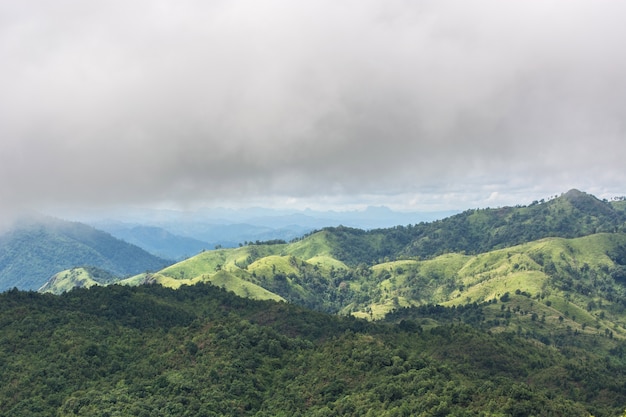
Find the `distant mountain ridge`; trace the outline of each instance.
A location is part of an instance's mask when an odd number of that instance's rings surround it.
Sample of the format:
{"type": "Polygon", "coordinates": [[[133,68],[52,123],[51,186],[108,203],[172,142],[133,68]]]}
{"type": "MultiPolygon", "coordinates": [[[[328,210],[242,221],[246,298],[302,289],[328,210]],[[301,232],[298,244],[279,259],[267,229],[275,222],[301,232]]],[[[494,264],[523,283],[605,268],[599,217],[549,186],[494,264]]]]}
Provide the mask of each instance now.
{"type": "Polygon", "coordinates": [[[179,260],[204,250],[219,247],[231,248],[247,242],[281,239],[291,241],[315,230],[328,230],[339,249],[332,255],[352,265],[362,262],[370,264],[379,262],[386,257],[410,256],[430,257],[447,252],[478,253],[545,237],[576,237],[597,232],[614,231],[623,224],[626,218],[624,201],[602,201],[587,193],[573,189],[558,197],[545,201],[536,201],[527,206],[519,206],[468,210],[431,221],[419,220],[427,214],[395,212],[386,207],[368,207],[366,211],[343,212],[318,212],[310,210],[299,212],[264,209],[234,210],[203,210],[187,215],[180,212],[152,212],[147,215],[144,224],[113,221],[92,223],[96,227],[106,231],[117,237],[139,246],[155,255],[179,260]],[[392,227],[376,228],[382,224],[388,224],[392,227]],[[220,220],[214,216],[224,216],[220,220]]]}
{"type": "Polygon", "coordinates": [[[54,274],[62,270],[79,266],[92,266],[100,268],[121,277],[162,268],[172,262],[147,253],[139,247],[115,238],[109,234],[84,224],[47,217],[36,218],[20,221],[10,230],[0,235],[0,292],[15,287],[34,290],[38,289],[54,274]]]}
{"type": "Polygon", "coordinates": [[[284,240],[289,241],[312,231],[327,227],[343,225],[367,230],[371,229],[438,219],[457,213],[457,211],[417,212],[398,212],[384,206],[375,207],[371,206],[363,210],[341,211],[285,210],[256,208],[240,209],[200,209],[195,211],[153,210],[130,211],[129,213],[109,213],[109,216],[88,218],[83,221],[118,238],[137,245],[157,256],[179,260],[195,254],[203,249],[212,249],[216,247],[236,247],[240,244],[251,241],[284,240]]]}
{"type": "Polygon", "coordinates": [[[176,235],[161,227],[118,223],[102,223],[98,228],[109,233],[117,238],[132,244],[138,246],[152,254],[163,258],[179,260],[192,256],[204,250],[213,248],[210,243],[197,239],[185,236],[176,235]]]}
{"type": "Polygon", "coordinates": [[[527,206],[522,206],[468,210],[458,214],[433,222],[366,231],[346,227],[326,228],[335,248],[333,256],[349,265],[381,263],[385,258],[419,257],[428,258],[445,253],[456,252],[475,254],[549,237],[575,238],[595,233],[622,231],[626,229],[626,202],[622,201],[611,202],[598,200],[595,196],[573,189],[559,197],[543,202],[534,202],[527,206]]]}
{"type": "Polygon", "coordinates": [[[242,209],[214,208],[203,208],[188,211],[159,209],[131,209],[122,211],[98,212],[90,214],[84,213],[69,217],[75,218],[84,223],[90,224],[98,228],[103,223],[109,222],[162,227],[175,234],[179,234],[178,227],[185,224],[230,225],[244,224],[277,229],[288,227],[294,225],[311,230],[336,225],[342,225],[365,229],[390,227],[401,224],[431,221],[444,218],[459,212],[458,210],[428,211],[397,211],[385,206],[369,206],[362,210],[335,211],[331,210],[324,211],[309,209],[278,209],[255,207],[242,209]]]}

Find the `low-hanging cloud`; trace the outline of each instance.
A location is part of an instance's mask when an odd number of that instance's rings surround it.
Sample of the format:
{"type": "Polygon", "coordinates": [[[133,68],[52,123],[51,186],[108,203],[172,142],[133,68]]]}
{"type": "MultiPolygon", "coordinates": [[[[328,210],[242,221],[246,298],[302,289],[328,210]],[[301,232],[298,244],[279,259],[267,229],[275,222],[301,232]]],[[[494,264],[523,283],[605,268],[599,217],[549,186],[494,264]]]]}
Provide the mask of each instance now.
{"type": "Polygon", "coordinates": [[[317,198],[330,195],[383,195],[458,190],[486,193],[511,189],[561,191],[573,185],[599,192],[623,189],[626,121],[626,28],[621,22],[626,6],[618,2],[556,1],[533,2],[465,1],[230,1],[51,2],[28,0],[0,5],[0,198],[3,205],[94,204],[204,201],[272,197],[317,198]]]}

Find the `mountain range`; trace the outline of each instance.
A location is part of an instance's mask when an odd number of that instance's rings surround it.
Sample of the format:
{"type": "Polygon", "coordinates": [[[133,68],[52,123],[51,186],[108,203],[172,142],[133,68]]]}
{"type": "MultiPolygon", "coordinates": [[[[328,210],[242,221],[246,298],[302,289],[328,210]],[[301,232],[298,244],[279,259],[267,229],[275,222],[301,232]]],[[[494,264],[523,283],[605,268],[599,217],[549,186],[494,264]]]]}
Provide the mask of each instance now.
{"type": "Polygon", "coordinates": [[[331,226],[341,225],[364,229],[369,229],[392,226],[442,218],[454,213],[450,211],[426,212],[398,212],[385,207],[368,207],[364,210],[340,211],[287,210],[255,208],[241,209],[201,209],[193,211],[159,210],[137,210],[120,213],[115,212],[85,217],[85,222],[116,237],[137,245],[155,255],[169,259],[181,260],[204,250],[219,247],[236,247],[240,244],[250,241],[284,240],[289,241],[312,231],[331,226]]]}
{"type": "Polygon", "coordinates": [[[165,415],[299,415],[303,416],[370,415],[616,416],[624,411],[626,399],[626,200],[603,201],[575,189],[557,197],[523,206],[470,210],[436,221],[367,230],[342,226],[321,228],[292,240],[248,241],[238,247],[205,250],[184,260],[127,277],[84,264],[60,270],[36,293],[13,289],[0,295],[0,367],[0,416],[165,415]]]}
{"type": "Polygon", "coordinates": [[[235,247],[249,241],[253,242],[296,239],[317,228],[340,223],[356,225],[391,224],[402,219],[437,217],[445,212],[421,213],[399,213],[383,207],[371,207],[364,211],[342,212],[327,212],[262,209],[233,210],[229,209],[205,209],[194,212],[184,212],[169,210],[130,210],[117,214],[117,219],[103,219],[97,216],[85,219],[89,224],[40,215],[28,215],[0,234],[0,292],[15,287],[28,290],[41,288],[52,275],[63,270],[81,267],[93,267],[105,270],[119,278],[147,271],[156,271],[168,264],[188,258],[205,250],[217,247],[235,247]]]}
{"type": "MultiPolygon", "coordinates": [[[[459,306],[474,303],[484,304],[490,317],[491,302],[499,300],[507,294],[525,305],[533,299],[534,314],[561,317],[570,328],[600,331],[607,329],[626,335],[624,328],[619,322],[621,303],[626,293],[622,282],[626,282],[626,205],[624,201],[602,201],[588,194],[572,190],[557,198],[524,206],[466,211],[439,221],[368,231],[344,227],[328,227],[291,242],[249,243],[240,247],[205,251],[157,271],[145,272],[114,282],[127,285],[155,283],[175,288],[204,282],[223,287],[243,297],[289,301],[319,311],[376,319],[402,308],[414,308],[429,304],[459,306]],[[576,309],[577,322],[567,318],[576,309]],[[537,300],[550,300],[550,306],[537,300]],[[598,320],[601,311],[605,321],[598,320]]],[[[44,291],[60,293],[75,285],[82,286],[102,284],[88,274],[65,271],[55,277],[44,287],[44,291]]]]}

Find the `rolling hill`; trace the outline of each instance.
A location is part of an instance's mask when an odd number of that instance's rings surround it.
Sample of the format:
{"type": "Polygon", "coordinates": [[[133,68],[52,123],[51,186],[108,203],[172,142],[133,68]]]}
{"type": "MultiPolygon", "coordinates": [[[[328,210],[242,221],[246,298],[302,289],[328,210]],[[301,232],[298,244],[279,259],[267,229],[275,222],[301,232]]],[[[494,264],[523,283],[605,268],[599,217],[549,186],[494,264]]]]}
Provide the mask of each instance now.
{"type": "Polygon", "coordinates": [[[332,243],[334,257],[352,266],[362,263],[370,264],[381,263],[387,258],[392,259],[407,257],[430,258],[441,254],[454,252],[459,253],[476,254],[524,243],[547,237],[558,237],[573,238],[601,232],[614,232],[626,230],[626,201],[609,202],[600,200],[589,194],[573,189],[556,198],[547,201],[535,202],[527,206],[520,206],[489,209],[472,209],[444,219],[433,222],[366,231],[344,227],[328,228],[329,239],[332,243]]]}
{"type": "MultiPolygon", "coordinates": [[[[235,249],[208,251],[154,273],[144,273],[116,282],[123,285],[158,284],[172,288],[201,283],[211,283],[243,297],[264,300],[286,300],[315,310],[376,320],[394,317],[398,320],[418,317],[425,318],[423,309],[437,305],[459,310],[460,319],[494,332],[518,331],[543,342],[553,343],[568,333],[626,338],[626,278],[624,262],[626,258],[626,233],[601,233],[578,238],[549,238],[475,255],[450,253],[426,260],[406,259],[386,262],[369,267],[362,265],[352,268],[327,255],[300,258],[311,255],[303,241],[290,244],[248,246],[235,249]],[[473,315],[461,314],[468,307],[473,315]]],[[[61,293],[71,287],[72,276],[67,274],[52,279],[45,291],[61,293]]],[[[309,237],[321,248],[324,232],[309,237]]]]}
{"type": "MultiPolygon", "coordinates": [[[[449,253],[427,260],[401,260],[385,262],[371,267],[361,266],[352,268],[329,256],[298,257],[294,253],[307,254],[302,244],[264,245],[205,252],[153,274],[143,274],[118,282],[130,285],[151,282],[174,288],[201,282],[210,282],[241,295],[247,295],[239,289],[245,282],[268,291],[250,298],[270,299],[272,295],[317,310],[379,320],[394,310],[436,304],[453,307],[477,303],[490,311],[502,299],[527,307],[517,321],[493,321],[493,330],[518,326],[521,320],[526,327],[540,323],[531,320],[534,314],[552,319],[563,318],[559,323],[563,327],[599,334],[609,329],[618,337],[626,337],[625,322],[622,318],[626,303],[626,282],[623,264],[626,254],[626,234],[601,233],[574,239],[549,238],[475,255],[449,253]]],[[[314,235],[314,240],[320,240],[321,235],[314,235]]],[[[248,290],[251,295],[258,291],[248,290]]]]}
{"type": "MultiPolygon", "coordinates": [[[[290,243],[246,245],[238,248],[207,251],[153,273],[143,273],[116,282],[126,285],[156,283],[172,288],[208,282],[244,297],[262,300],[285,300],[314,310],[375,320],[394,319],[428,320],[433,305],[458,309],[458,319],[493,332],[515,331],[545,343],[555,343],[570,334],[626,339],[626,234],[616,231],[622,229],[620,209],[613,203],[603,202],[583,193],[571,191],[557,199],[527,207],[512,208],[499,222],[500,233],[512,237],[509,241],[497,243],[500,248],[478,253],[449,251],[436,256],[441,249],[434,247],[430,256],[406,256],[406,250],[416,246],[411,241],[376,263],[354,263],[365,247],[384,248],[387,241],[397,239],[399,227],[368,232],[338,228],[325,229],[290,243]],[[525,218],[531,231],[541,224],[565,224],[544,214],[551,212],[583,216],[579,222],[568,220],[569,227],[561,226],[543,234],[584,235],[580,237],[545,237],[515,245],[520,234],[508,233],[516,228],[515,221],[525,218]],[[536,218],[518,213],[538,209],[536,218]],[[344,247],[347,234],[352,245],[344,247]],[[609,228],[614,231],[588,234],[609,228]]],[[[494,224],[498,212],[481,210],[461,214],[455,219],[438,222],[438,230],[458,230],[461,219],[469,223],[477,215],[487,224],[494,224]]],[[[55,278],[45,290],[59,294],[71,287],[68,274],[55,278]]],[[[429,224],[416,227],[433,227],[429,224]]]]}
{"type": "Polygon", "coordinates": [[[88,288],[97,285],[107,285],[119,281],[115,276],[107,271],[94,267],[74,267],[60,272],[51,277],[38,291],[44,293],[50,292],[60,294],[71,290],[75,288],[88,288]]]}

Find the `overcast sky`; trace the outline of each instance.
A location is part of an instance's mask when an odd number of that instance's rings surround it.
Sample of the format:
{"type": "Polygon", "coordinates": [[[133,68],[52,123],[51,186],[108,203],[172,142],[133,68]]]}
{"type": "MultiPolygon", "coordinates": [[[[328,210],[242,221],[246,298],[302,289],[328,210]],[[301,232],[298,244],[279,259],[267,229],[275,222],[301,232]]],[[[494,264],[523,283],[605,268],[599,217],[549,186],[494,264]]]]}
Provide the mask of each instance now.
{"type": "Polygon", "coordinates": [[[272,1],[254,0],[158,1],[0,0],[0,202],[5,212],[15,207],[43,208],[58,205],[80,207],[122,205],[197,207],[201,205],[352,208],[369,204],[412,210],[461,209],[526,203],[576,188],[604,197],[626,194],[626,2],[595,0],[528,1],[478,0],[358,0],[272,1]]]}

